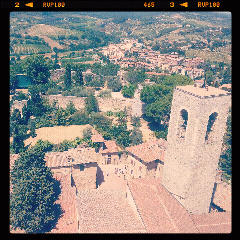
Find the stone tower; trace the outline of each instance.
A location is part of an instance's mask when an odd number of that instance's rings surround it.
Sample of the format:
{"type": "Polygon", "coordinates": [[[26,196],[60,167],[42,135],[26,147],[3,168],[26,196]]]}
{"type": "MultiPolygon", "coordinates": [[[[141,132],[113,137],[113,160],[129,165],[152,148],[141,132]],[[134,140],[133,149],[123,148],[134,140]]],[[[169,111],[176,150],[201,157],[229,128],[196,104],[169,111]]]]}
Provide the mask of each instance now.
{"type": "Polygon", "coordinates": [[[213,87],[203,88],[197,87],[192,85],[175,87],[174,91],[170,119],[167,139],[168,145],[165,157],[163,174],[162,179],[162,183],[167,190],[185,207],[187,211],[194,214],[207,213],[209,210],[215,178],[222,146],[223,136],[225,132],[227,118],[231,101],[231,93],[213,87]]]}

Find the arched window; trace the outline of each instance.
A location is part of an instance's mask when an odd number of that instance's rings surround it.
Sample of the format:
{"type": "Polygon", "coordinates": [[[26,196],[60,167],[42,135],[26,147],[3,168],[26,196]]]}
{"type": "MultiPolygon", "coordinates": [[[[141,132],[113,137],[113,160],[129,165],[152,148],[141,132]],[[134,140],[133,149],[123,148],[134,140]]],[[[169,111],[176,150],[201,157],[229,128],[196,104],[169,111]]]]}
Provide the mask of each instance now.
{"type": "Polygon", "coordinates": [[[213,133],[216,121],[218,115],[219,114],[215,112],[213,113],[209,116],[209,118],[207,128],[206,134],[205,137],[205,141],[211,142],[213,139],[213,133]]]}
{"type": "Polygon", "coordinates": [[[183,109],[180,112],[180,116],[178,124],[179,128],[178,129],[178,137],[182,139],[185,139],[186,129],[187,128],[188,114],[187,110],[183,109]]]}

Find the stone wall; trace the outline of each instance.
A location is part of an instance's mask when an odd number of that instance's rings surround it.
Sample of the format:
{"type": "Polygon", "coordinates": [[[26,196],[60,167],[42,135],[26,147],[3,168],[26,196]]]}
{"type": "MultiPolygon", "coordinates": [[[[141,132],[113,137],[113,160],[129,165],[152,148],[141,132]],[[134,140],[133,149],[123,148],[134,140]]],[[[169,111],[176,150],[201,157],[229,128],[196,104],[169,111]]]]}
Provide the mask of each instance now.
{"type": "Polygon", "coordinates": [[[223,137],[225,130],[228,113],[231,100],[231,96],[227,95],[210,96],[206,97],[200,97],[175,89],[173,97],[170,119],[167,139],[168,145],[164,162],[164,169],[162,179],[162,183],[168,191],[172,193],[179,202],[190,212],[195,214],[208,213],[210,204],[217,170],[222,145],[223,137]],[[179,137],[179,120],[181,117],[180,111],[184,108],[188,113],[188,118],[185,137],[179,137]],[[205,141],[206,134],[209,117],[214,112],[219,113],[215,122],[215,126],[212,132],[212,141],[205,141]]]}
{"type": "MultiPolygon", "coordinates": [[[[126,109],[128,114],[130,115],[134,115],[140,117],[144,114],[145,110],[145,105],[140,99],[136,98],[131,99],[121,98],[123,99],[115,98],[103,98],[97,97],[98,102],[100,111],[105,112],[110,111],[115,112],[126,109]]],[[[85,97],[67,96],[63,96],[60,94],[56,95],[43,95],[43,97],[49,99],[50,103],[57,99],[59,107],[65,108],[70,101],[73,102],[74,106],[79,110],[84,108],[85,102],[84,104],[85,97]]],[[[27,100],[23,100],[21,101],[15,100],[11,108],[11,110],[15,109],[19,109],[21,113],[22,111],[22,107],[27,104],[27,100]]]]}
{"type": "MultiPolygon", "coordinates": [[[[115,112],[120,110],[124,110],[126,108],[127,112],[132,115],[141,116],[144,112],[144,105],[141,101],[140,99],[130,99],[122,98],[124,99],[112,98],[103,98],[97,97],[98,102],[100,110],[100,111],[104,112],[111,111],[115,112]]],[[[46,98],[50,100],[50,102],[55,101],[53,100],[58,100],[58,105],[61,107],[66,108],[67,105],[71,100],[78,111],[79,110],[84,108],[84,103],[85,97],[67,96],[63,96],[60,94],[58,95],[49,95],[43,96],[46,98]]]]}
{"type": "Polygon", "coordinates": [[[86,189],[96,189],[96,182],[97,164],[95,163],[86,163],[83,170],[82,171],[79,165],[74,165],[72,171],[72,177],[75,185],[77,189],[77,191],[80,191],[86,189]]]}

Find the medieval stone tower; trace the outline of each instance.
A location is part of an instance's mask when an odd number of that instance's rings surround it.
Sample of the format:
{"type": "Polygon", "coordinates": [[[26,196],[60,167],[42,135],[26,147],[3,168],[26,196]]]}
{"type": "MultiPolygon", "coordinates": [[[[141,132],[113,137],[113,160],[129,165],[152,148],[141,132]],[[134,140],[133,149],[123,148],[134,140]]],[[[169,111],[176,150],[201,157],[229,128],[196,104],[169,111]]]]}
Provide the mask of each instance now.
{"type": "Polygon", "coordinates": [[[215,179],[217,169],[222,146],[223,136],[225,132],[227,118],[231,101],[231,93],[213,87],[201,88],[192,85],[175,87],[174,91],[170,119],[167,139],[168,145],[165,157],[163,174],[162,179],[162,183],[169,192],[185,207],[187,211],[194,214],[207,213],[209,210],[215,179]]]}

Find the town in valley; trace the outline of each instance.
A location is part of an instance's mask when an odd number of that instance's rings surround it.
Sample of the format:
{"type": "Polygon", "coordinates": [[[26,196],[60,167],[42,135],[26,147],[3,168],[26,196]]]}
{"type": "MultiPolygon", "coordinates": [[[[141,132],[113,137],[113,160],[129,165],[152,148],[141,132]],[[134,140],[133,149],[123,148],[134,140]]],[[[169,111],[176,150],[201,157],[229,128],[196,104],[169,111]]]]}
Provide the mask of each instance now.
{"type": "Polygon", "coordinates": [[[84,12],[62,12],[11,12],[9,29],[10,94],[10,233],[232,233],[231,215],[231,84],[232,80],[231,45],[231,12],[225,12],[84,12]]]}

